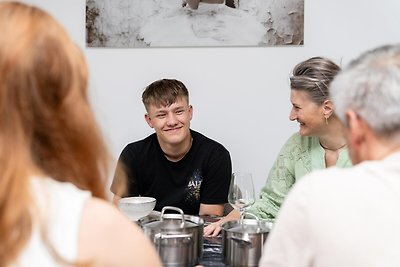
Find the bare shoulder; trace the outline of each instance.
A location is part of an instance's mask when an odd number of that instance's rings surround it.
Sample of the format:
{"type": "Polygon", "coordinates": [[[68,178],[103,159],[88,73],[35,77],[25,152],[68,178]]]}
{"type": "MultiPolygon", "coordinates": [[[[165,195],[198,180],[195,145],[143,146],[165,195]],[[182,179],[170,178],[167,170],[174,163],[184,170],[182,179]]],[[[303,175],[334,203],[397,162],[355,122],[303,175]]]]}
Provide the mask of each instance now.
{"type": "Polygon", "coordinates": [[[90,198],[86,203],[83,211],[79,234],[79,244],[78,259],[84,261],[90,261],[95,266],[128,266],[133,267],[138,266],[161,266],[159,259],[151,243],[136,224],[130,221],[112,205],[102,200],[94,198],[90,198]]]}

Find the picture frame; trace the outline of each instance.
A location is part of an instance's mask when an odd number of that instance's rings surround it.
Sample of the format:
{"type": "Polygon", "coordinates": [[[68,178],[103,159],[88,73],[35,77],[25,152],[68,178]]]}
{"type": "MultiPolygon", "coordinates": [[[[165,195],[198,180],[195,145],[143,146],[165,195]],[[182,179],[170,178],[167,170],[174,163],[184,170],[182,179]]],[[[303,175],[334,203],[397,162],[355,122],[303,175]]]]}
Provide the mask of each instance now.
{"type": "Polygon", "coordinates": [[[235,47],[239,46],[252,47],[285,46],[304,45],[304,0],[202,0],[86,0],[86,47],[137,48],[160,47],[235,47]]]}

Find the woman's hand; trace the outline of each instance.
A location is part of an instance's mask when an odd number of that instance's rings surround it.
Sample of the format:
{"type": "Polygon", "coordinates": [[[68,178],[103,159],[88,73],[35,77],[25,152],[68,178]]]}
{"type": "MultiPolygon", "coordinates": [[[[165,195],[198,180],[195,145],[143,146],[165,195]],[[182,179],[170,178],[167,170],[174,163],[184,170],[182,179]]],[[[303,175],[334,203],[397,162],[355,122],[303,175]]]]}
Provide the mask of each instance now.
{"type": "Polygon", "coordinates": [[[238,211],[234,210],[233,210],[225,217],[224,217],[217,221],[212,223],[205,227],[203,232],[203,236],[208,237],[215,237],[221,232],[222,228],[221,229],[221,224],[228,221],[237,220],[240,218],[240,214],[238,211]]]}
{"type": "Polygon", "coordinates": [[[220,233],[222,229],[220,225],[224,222],[223,219],[225,218],[223,218],[218,221],[214,222],[210,224],[204,228],[203,235],[206,237],[215,237],[220,233]]]}

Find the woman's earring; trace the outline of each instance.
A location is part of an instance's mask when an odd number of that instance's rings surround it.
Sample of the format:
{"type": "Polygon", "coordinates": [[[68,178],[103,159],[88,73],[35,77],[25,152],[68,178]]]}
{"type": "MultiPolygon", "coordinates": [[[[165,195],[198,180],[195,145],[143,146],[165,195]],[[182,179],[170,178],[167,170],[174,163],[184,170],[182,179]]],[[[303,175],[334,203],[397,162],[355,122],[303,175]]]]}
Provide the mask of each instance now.
{"type": "Polygon", "coordinates": [[[328,125],[328,116],[325,116],[326,125],[328,125]]]}

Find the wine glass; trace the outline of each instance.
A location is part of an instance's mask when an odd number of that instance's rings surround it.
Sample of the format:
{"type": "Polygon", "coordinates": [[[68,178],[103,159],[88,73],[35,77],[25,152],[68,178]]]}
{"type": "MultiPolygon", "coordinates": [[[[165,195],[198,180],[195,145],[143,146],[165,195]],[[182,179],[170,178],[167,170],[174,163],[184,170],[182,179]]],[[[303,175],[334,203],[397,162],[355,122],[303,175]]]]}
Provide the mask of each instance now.
{"type": "Polygon", "coordinates": [[[249,208],[255,201],[255,195],[253,182],[251,173],[245,172],[236,172],[232,174],[230,186],[229,191],[228,200],[234,209],[238,210],[240,214],[240,219],[242,221],[245,210],[249,208]]]}

